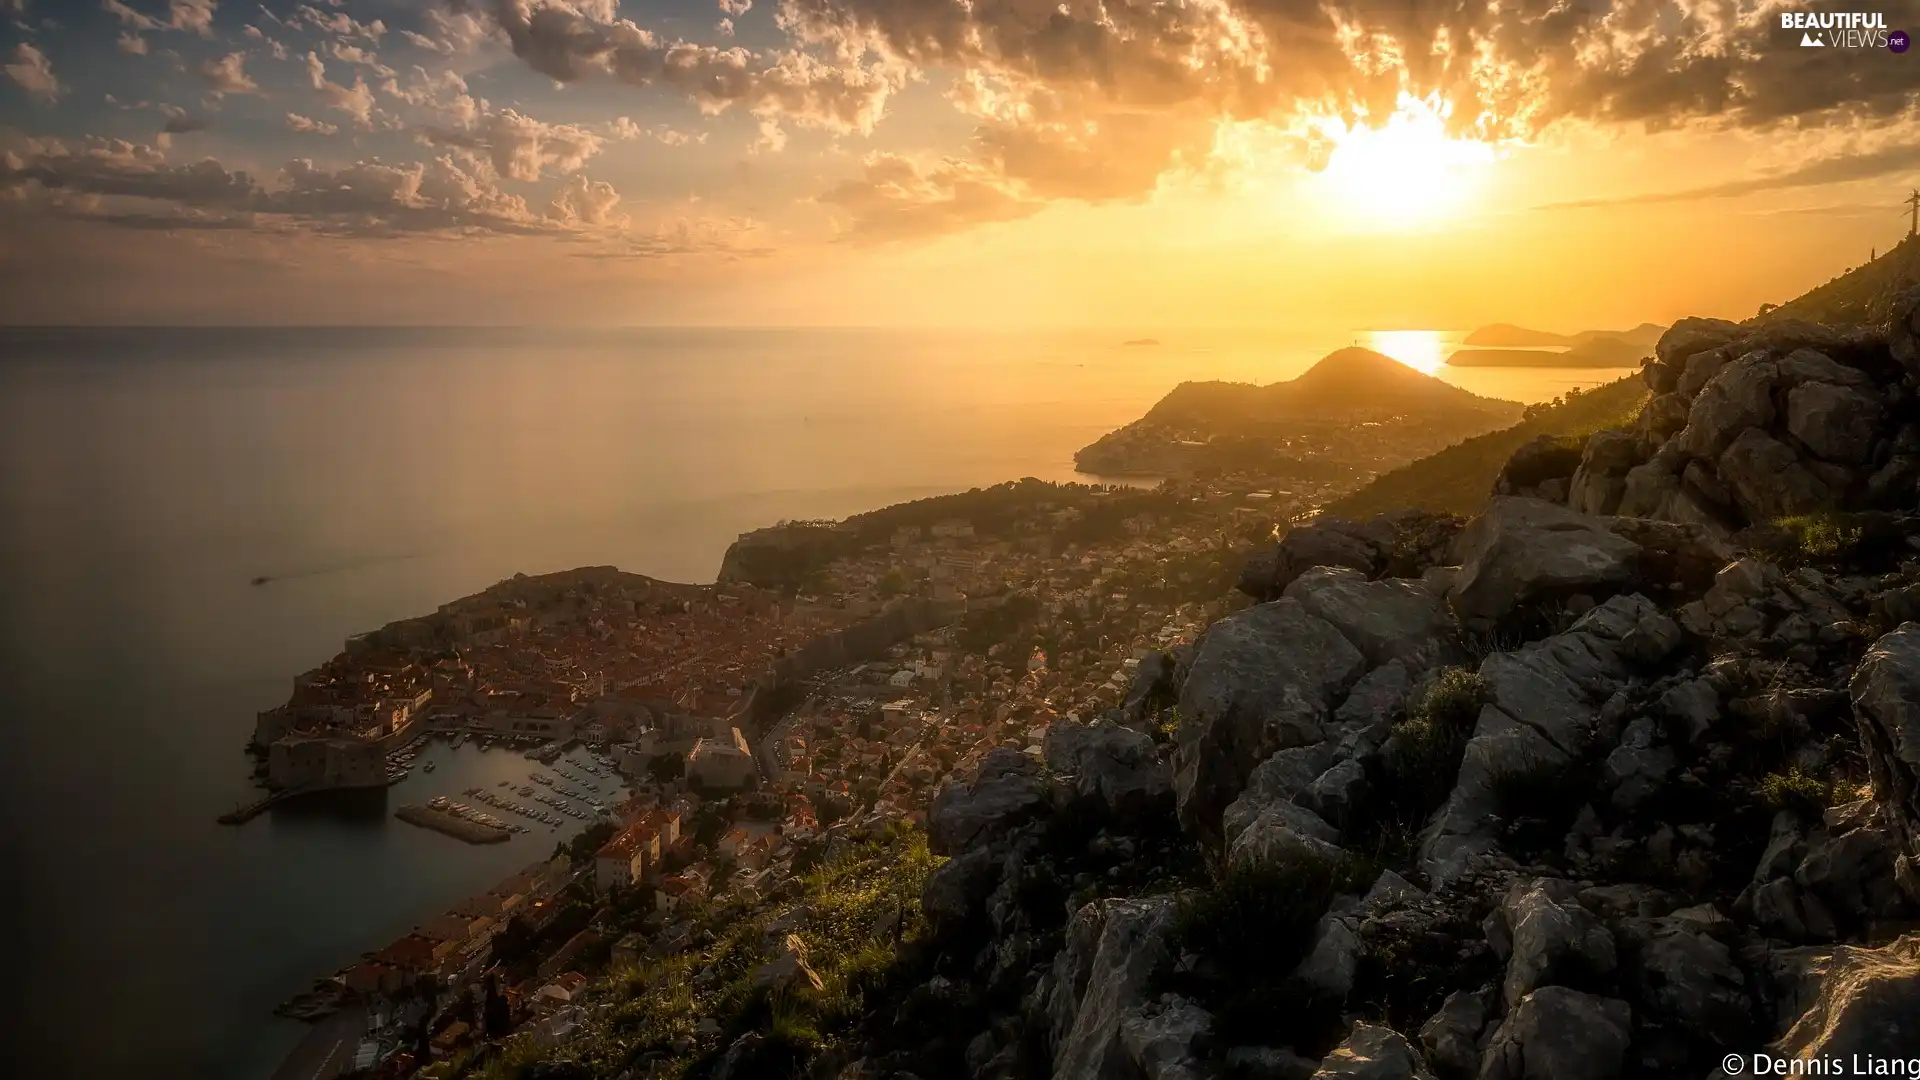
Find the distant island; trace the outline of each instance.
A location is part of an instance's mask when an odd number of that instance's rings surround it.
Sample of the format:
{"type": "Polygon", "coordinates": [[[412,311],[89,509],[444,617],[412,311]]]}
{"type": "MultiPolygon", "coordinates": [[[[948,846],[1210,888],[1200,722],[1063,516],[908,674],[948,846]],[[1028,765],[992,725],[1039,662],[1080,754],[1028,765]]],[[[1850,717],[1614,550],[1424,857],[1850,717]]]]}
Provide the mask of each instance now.
{"type": "Polygon", "coordinates": [[[1638,368],[1666,327],[1648,322],[1624,331],[1583,331],[1569,336],[1507,324],[1493,324],[1476,329],[1463,340],[1468,347],[1447,358],[1450,367],[1638,368]]]}
{"type": "Polygon", "coordinates": [[[1123,342],[1123,347],[1147,347],[1158,346],[1162,343],[1154,338],[1138,338],[1123,342]]]}
{"type": "Polygon", "coordinates": [[[1196,476],[1253,475],[1308,485],[1335,484],[1347,486],[1453,443],[1516,422],[1524,409],[1517,403],[1484,398],[1429,376],[1378,352],[1356,347],[1332,352],[1297,379],[1263,386],[1219,381],[1181,383],[1138,420],[1104,436],[1075,454],[1076,469],[1099,475],[1196,476]]]}
{"type": "Polygon", "coordinates": [[[1600,340],[1615,341],[1640,349],[1650,350],[1667,328],[1659,324],[1643,323],[1631,329],[1622,331],[1588,330],[1569,335],[1531,329],[1511,324],[1497,323],[1476,328],[1463,341],[1466,346],[1503,348],[1573,347],[1600,340]]]}

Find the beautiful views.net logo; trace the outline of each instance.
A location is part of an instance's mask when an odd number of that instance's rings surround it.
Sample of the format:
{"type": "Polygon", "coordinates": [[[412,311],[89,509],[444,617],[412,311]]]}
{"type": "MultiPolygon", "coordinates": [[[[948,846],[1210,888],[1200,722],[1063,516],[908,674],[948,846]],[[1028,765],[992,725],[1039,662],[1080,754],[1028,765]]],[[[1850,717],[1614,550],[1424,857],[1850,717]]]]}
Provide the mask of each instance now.
{"type": "Polygon", "coordinates": [[[1867,48],[1887,48],[1896,53],[1906,51],[1910,39],[1904,30],[1889,30],[1884,13],[1875,12],[1781,12],[1780,19],[1781,28],[1802,31],[1800,45],[1804,47],[1867,48]]]}

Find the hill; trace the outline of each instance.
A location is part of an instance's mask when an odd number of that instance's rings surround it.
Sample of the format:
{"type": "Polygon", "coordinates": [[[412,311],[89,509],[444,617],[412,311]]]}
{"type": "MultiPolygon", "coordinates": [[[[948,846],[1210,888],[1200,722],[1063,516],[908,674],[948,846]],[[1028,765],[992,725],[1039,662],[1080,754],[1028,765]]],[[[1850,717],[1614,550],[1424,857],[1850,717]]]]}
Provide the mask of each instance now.
{"type": "Polygon", "coordinates": [[[1758,318],[1763,322],[1787,319],[1842,324],[1878,324],[1884,320],[1895,297],[1905,290],[1920,285],[1920,237],[1910,236],[1885,253],[1778,307],[1764,308],[1758,318]]]}
{"type": "Polygon", "coordinates": [[[1512,427],[1471,438],[1378,477],[1359,489],[1323,507],[1324,515],[1347,518],[1368,516],[1406,507],[1471,514],[1483,506],[1502,467],[1518,447],[1544,434],[1582,440],[1594,431],[1629,423],[1649,395],[1639,376],[1629,376],[1588,391],[1575,391],[1549,405],[1530,408],[1525,419],[1512,427]]]}
{"type": "Polygon", "coordinates": [[[1523,411],[1518,403],[1480,397],[1370,350],[1350,347],[1329,354],[1296,379],[1265,385],[1214,381],[1181,383],[1138,420],[1108,434],[1076,453],[1076,469],[1094,474],[1171,476],[1225,474],[1316,483],[1351,483],[1465,437],[1513,422],[1523,411]]]}
{"type": "Polygon", "coordinates": [[[1262,386],[1214,381],[1181,383],[1142,418],[1150,422],[1206,422],[1220,424],[1262,423],[1333,414],[1418,415],[1435,418],[1445,414],[1502,415],[1518,411],[1514,403],[1480,397],[1371,350],[1352,346],[1329,354],[1296,379],[1262,386]]]}
{"type": "Polygon", "coordinates": [[[1598,336],[1559,352],[1514,348],[1464,349],[1448,357],[1447,364],[1452,367],[1542,367],[1565,368],[1613,368],[1636,367],[1651,350],[1650,346],[1641,346],[1620,338],[1598,336]]]}
{"type": "Polygon", "coordinates": [[[1535,330],[1510,324],[1498,323],[1476,328],[1462,342],[1469,346],[1495,348],[1522,348],[1556,346],[1576,346],[1593,341],[1608,340],[1617,341],[1638,349],[1650,349],[1667,327],[1652,323],[1643,323],[1631,329],[1622,331],[1584,331],[1571,335],[1535,330]]]}

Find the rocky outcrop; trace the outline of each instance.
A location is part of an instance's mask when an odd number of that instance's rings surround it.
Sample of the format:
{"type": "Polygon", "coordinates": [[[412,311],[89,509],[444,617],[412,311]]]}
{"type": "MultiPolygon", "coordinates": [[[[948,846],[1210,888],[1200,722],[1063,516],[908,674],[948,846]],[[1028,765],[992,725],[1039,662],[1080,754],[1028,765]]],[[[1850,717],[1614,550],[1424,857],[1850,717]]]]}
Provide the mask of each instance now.
{"type": "Polygon", "coordinates": [[[1901,843],[1897,866],[1902,881],[1910,893],[1920,900],[1920,868],[1914,861],[1920,854],[1920,623],[1909,623],[1875,641],[1855,671],[1849,687],[1858,722],[1860,742],[1867,756],[1875,793],[1884,804],[1901,843]]]}
{"type": "Polygon", "coordinates": [[[1002,748],[987,752],[969,782],[949,784],[938,793],[929,808],[927,820],[929,847],[937,854],[955,854],[981,840],[1012,830],[1051,804],[1050,788],[1040,773],[1040,766],[1026,755],[1002,748]]]}
{"type": "Polygon", "coordinates": [[[1092,804],[1093,811],[1115,816],[1148,812],[1158,803],[1172,800],[1172,777],[1169,763],[1159,755],[1151,738],[1141,732],[1109,724],[1087,726],[1063,721],[1049,726],[1042,746],[1047,767],[1068,782],[1074,801],[1092,804]]]}
{"type": "Polygon", "coordinates": [[[1466,872],[1474,860],[1500,847],[1489,820],[1499,813],[1498,788],[1504,778],[1564,765],[1587,751],[1602,704],[1629,678],[1633,668],[1629,638],[1665,618],[1649,600],[1637,595],[1614,598],[1583,615],[1569,630],[1511,652],[1491,654],[1478,669],[1492,699],[1482,710],[1464,754],[1453,793],[1420,837],[1419,867],[1436,880],[1453,880],[1466,872]]]}
{"type": "MultiPolygon", "coordinates": [[[[1174,898],[1164,896],[1147,900],[1105,902],[1099,910],[1090,913],[1083,909],[1055,968],[1052,1011],[1056,1037],[1052,1071],[1056,1080],[1101,1080],[1130,1075],[1129,1066],[1138,1068],[1127,1048],[1122,1025],[1144,1005],[1149,977],[1167,961],[1167,941],[1175,914],[1174,898]],[[1085,950],[1091,938],[1091,953],[1085,950]]],[[[1145,1039],[1136,1020],[1136,1042],[1146,1046],[1155,1040],[1145,1039]]]]}
{"type": "Polygon", "coordinates": [[[1828,950],[1794,950],[1775,961],[1786,970],[1789,989],[1781,1008],[1792,1020],[1774,1048],[1781,1057],[1855,1061],[1904,1059],[1912,1057],[1911,1033],[1920,1029],[1920,939],[1909,934],[1880,949],[1842,946],[1828,950]]]}
{"type": "Polygon", "coordinates": [[[1466,526],[1453,550],[1461,569],[1447,597],[1460,619],[1498,622],[1523,605],[1556,602],[1576,592],[1611,594],[1630,584],[1640,547],[1608,530],[1604,522],[1538,499],[1500,497],[1493,499],[1485,512],[1466,526]]]}
{"type": "Polygon", "coordinates": [[[1332,625],[1374,665],[1430,652],[1436,640],[1452,632],[1452,623],[1438,590],[1421,579],[1368,580],[1359,572],[1352,569],[1318,567],[1306,572],[1286,587],[1284,597],[1297,601],[1310,614],[1332,625]]]}
{"type": "Polygon", "coordinates": [[[1240,612],[1213,625],[1199,643],[1178,700],[1183,723],[1175,758],[1175,791],[1182,820],[1203,833],[1217,834],[1221,812],[1241,792],[1255,766],[1277,751],[1321,741],[1332,705],[1365,672],[1365,657],[1335,627],[1309,613],[1299,601],[1285,598],[1240,612]]]}
{"type": "Polygon", "coordinates": [[[1433,1080],[1418,1052],[1401,1035],[1389,1028],[1363,1022],[1355,1025],[1347,1040],[1324,1059],[1313,1076],[1317,1080],[1433,1080]]]}
{"type": "Polygon", "coordinates": [[[1244,566],[1238,587],[1243,592],[1260,601],[1277,599],[1298,576],[1317,567],[1353,569],[1369,577],[1418,577],[1429,568],[1444,563],[1449,544],[1462,527],[1462,520],[1452,515],[1418,510],[1405,510],[1358,522],[1341,519],[1320,520],[1291,529],[1274,548],[1256,555],[1244,566]]]}
{"type": "Polygon", "coordinates": [[[1552,985],[1529,994],[1496,1030],[1482,1059],[1479,1080],[1612,1080],[1623,1075],[1624,1060],[1631,1038],[1632,1012],[1627,1002],[1600,997],[1552,985]]]}

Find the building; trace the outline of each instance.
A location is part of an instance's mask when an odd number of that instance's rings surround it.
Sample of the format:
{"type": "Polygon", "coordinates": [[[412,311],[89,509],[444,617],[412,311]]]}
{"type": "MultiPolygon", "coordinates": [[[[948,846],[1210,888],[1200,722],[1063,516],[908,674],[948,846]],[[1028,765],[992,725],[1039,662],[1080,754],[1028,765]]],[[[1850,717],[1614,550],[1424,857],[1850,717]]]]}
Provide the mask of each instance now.
{"type": "Polygon", "coordinates": [[[372,787],[384,785],[386,781],[386,754],[381,743],[359,739],[318,737],[293,734],[277,739],[270,748],[268,778],[270,784],[282,789],[372,787]]]}
{"type": "Polygon", "coordinates": [[[757,774],[757,767],[744,739],[737,728],[730,728],[728,740],[700,738],[686,754],[686,776],[690,782],[712,789],[737,789],[751,786],[757,774]]]}
{"type": "Polygon", "coordinates": [[[650,820],[643,818],[620,831],[595,854],[595,886],[602,894],[617,888],[624,888],[644,879],[651,870],[657,866],[660,856],[660,840],[658,830],[650,820]]]}

